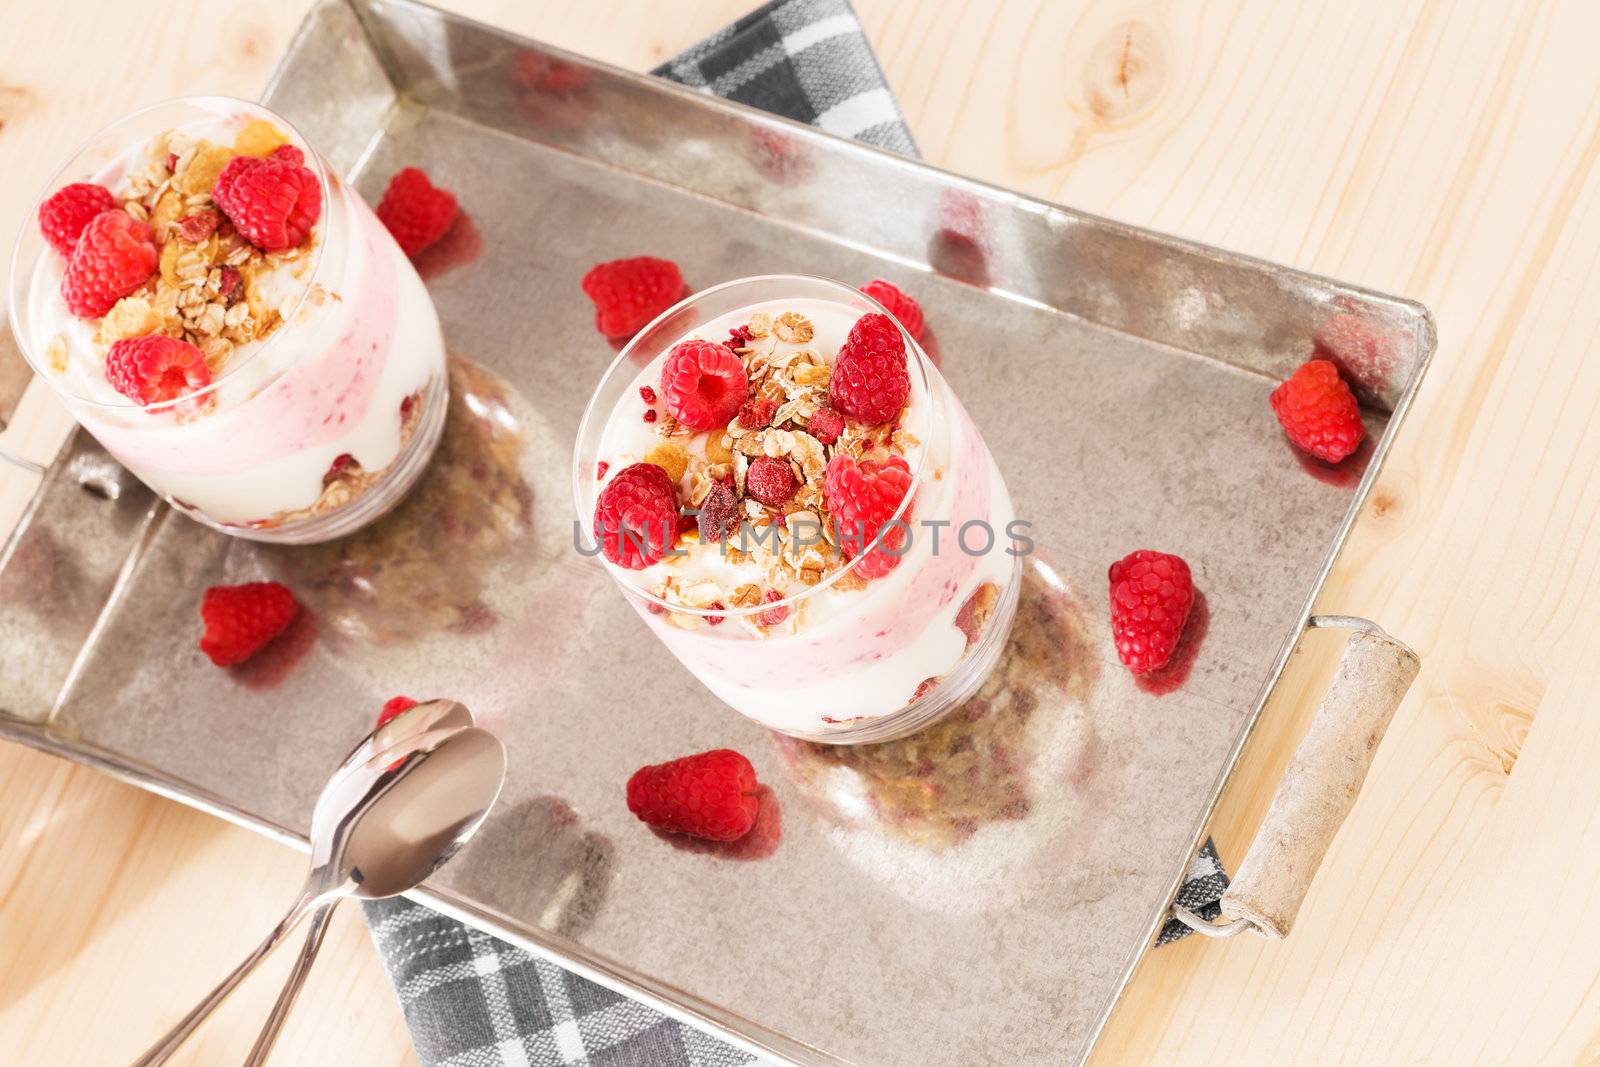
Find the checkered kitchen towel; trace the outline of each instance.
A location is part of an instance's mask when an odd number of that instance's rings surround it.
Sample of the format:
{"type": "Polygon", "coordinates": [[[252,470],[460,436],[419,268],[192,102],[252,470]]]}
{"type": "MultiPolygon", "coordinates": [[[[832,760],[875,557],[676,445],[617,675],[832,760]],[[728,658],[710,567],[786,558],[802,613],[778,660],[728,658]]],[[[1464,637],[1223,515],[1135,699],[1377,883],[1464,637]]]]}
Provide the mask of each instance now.
{"type": "MultiPolygon", "coordinates": [[[[756,1062],[753,1056],[508,944],[402,898],[364,904],[372,934],[401,1001],[419,1059],[428,1067],[548,1067],[579,1064],[612,1067],[723,1067],[756,1062]]],[[[882,147],[915,156],[916,147],[847,0],[774,0],[654,71],[660,76],[882,147]]],[[[1228,883],[1209,843],[1192,868],[1179,900],[1205,913],[1228,883]]],[[[1162,943],[1190,932],[1174,921],[1160,934],[1162,943]]]]}

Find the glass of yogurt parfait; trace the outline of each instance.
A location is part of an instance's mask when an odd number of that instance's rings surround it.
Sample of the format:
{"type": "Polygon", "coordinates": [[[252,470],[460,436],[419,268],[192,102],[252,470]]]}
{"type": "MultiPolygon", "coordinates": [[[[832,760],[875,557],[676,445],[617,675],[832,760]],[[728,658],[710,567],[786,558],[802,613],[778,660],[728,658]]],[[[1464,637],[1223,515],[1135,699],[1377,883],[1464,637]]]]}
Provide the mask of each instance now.
{"type": "Polygon", "coordinates": [[[445,351],[436,312],[414,268],[369,208],[284,118],[254,103],[205,96],[171,101],[136,112],[95,135],[53,179],[13,250],[10,291],[11,325],[30,364],[74,415],[115,457],[180,511],[229,534],[261,541],[305,543],[347,535],[389,510],[418,478],[440,438],[446,407],[445,351]]]}
{"type": "Polygon", "coordinates": [[[815,277],[765,276],[735,280],[698,293],[663,314],[632,339],[606,373],[585,412],[574,455],[578,551],[598,557],[646,623],[712,692],[741,713],[783,734],[824,743],[857,743],[894,739],[931,724],[975,692],[1002,651],[1015,610],[1026,537],[987,445],[946,382],[912,337],[876,301],[843,284],[815,277]]]}

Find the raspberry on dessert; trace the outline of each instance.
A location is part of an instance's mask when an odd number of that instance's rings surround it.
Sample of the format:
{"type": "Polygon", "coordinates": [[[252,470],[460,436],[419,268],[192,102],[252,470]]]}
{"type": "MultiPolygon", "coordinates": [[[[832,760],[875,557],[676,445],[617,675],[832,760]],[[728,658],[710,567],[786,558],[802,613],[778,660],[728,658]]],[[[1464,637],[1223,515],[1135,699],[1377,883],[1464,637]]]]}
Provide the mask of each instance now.
{"type": "Polygon", "coordinates": [[[758,809],[758,785],[753,767],[745,756],[729,749],[719,749],[641,768],[630,777],[626,787],[627,806],[634,815],[654,829],[685,834],[717,841],[732,841],[744,836],[754,825],[758,809]]]}
{"type": "Polygon", "coordinates": [[[242,293],[243,279],[238,267],[225,263],[219,270],[219,279],[218,298],[226,304],[233,304],[242,293]]]}
{"type": "Polygon", "coordinates": [[[772,418],[777,409],[777,403],[770,398],[752,395],[741,407],[737,415],[737,421],[746,429],[761,429],[770,426],[772,418]]]}
{"type": "Polygon", "coordinates": [[[643,569],[661,560],[672,545],[678,523],[678,509],[674,487],[667,473],[655,464],[639,462],[622,469],[605,486],[598,499],[594,519],[594,534],[609,561],[628,569],[643,569]]]}
{"type": "Polygon", "coordinates": [[[241,155],[233,157],[221,171],[212,190],[212,199],[246,240],[264,252],[284,251],[300,245],[322,214],[321,187],[315,174],[304,166],[283,158],[259,158],[241,155]]]}
{"type": "Polygon", "coordinates": [[[809,433],[824,445],[831,445],[837,441],[844,428],[844,417],[830,407],[823,407],[809,418],[807,428],[809,433]]]}
{"type": "Polygon", "coordinates": [[[635,257],[598,264],[587,272],[581,282],[582,290],[596,306],[596,330],[608,337],[629,337],[679,300],[684,290],[684,280],[678,267],[673,261],[650,257],[635,257]]]}
{"type": "Polygon", "coordinates": [[[725,342],[728,346],[736,351],[749,345],[753,338],[751,328],[747,323],[731,329],[729,339],[725,342]]]}
{"type": "Polygon", "coordinates": [[[216,231],[222,219],[218,212],[206,209],[180,219],[176,225],[176,232],[183,241],[193,244],[197,244],[206,240],[216,231]]]}
{"type": "Polygon", "coordinates": [[[299,613],[299,605],[289,590],[279,582],[261,581],[229,586],[214,586],[205,590],[200,608],[204,631],[199,643],[200,648],[217,666],[231,666],[251,658],[287,628],[299,613]]]}
{"type": "Polygon", "coordinates": [[[642,400],[647,404],[655,404],[658,398],[656,392],[649,385],[639,387],[639,394],[642,400]]]}
{"type": "Polygon", "coordinates": [[[376,728],[381,728],[400,714],[418,705],[418,701],[403,695],[394,696],[384,704],[376,723],[376,728]]]}
{"type": "Polygon", "coordinates": [[[304,152],[297,146],[285,143],[278,146],[270,153],[269,158],[275,159],[298,165],[303,165],[305,161],[304,152]]]}
{"type": "Polygon", "coordinates": [[[1119,659],[1136,675],[1160,669],[1168,663],[1176,648],[1194,601],[1194,590],[1189,567],[1181,557],[1150,550],[1138,550],[1112,564],[1109,570],[1111,627],[1119,659]]]}
{"type": "Polygon", "coordinates": [[[150,226],[114,209],[96,215],[83,230],[69,258],[61,284],[61,293],[70,312],[81,318],[90,319],[102,317],[124,296],[143,285],[157,271],[158,257],[150,226]]]}
{"type": "Polygon", "coordinates": [[[895,285],[885,280],[877,279],[862,285],[860,291],[883,305],[914,339],[921,340],[924,332],[924,315],[917,301],[895,285]]]}
{"type": "Polygon", "coordinates": [[[748,397],[748,381],[742,359],[725,346],[705,340],[688,340],[679,343],[670,350],[662,367],[660,386],[667,410],[683,424],[695,430],[707,431],[723,426],[736,416],[748,397]]]}
{"type": "Polygon", "coordinates": [[[120,393],[146,406],[176,399],[205,387],[212,379],[202,351],[192,344],[169,336],[157,334],[116,340],[111,346],[106,357],[105,372],[108,382],[120,393]]]}
{"type": "MultiPolygon", "coordinates": [[[[760,625],[768,628],[780,625],[787,619],[790,611],[789,607],[785,605],[766,609],[754,615],[755,621],[760,625]]],[[[764,595],[763,599],[765,603],[771,604],[784,599],[784,594],[774,589],[768,589],[764,595]]]]}
{"type": "Polygon", "coordinates": [[[792,498],[797,488],[797,484],[788,460],[763,455],[753,460],[747,470],[745,488],[747,495],[763,503],[773,507],[781,506],[792,498]]]}
{"type": "Polygon", "coordinates": [[[1350,388],[1340,375],[1336,365],[1329,360],[1313,359],[1302,365],[1295,373],[1272,392],[1270,399],[1274,411],[1287,436],[1296,446],[1329,463],[1338,463],[1356,450],[1365,434],[1358,405],[1350,388]]]}
{"type": "Polygon", "coordinates": [[[99,214],[117,209],[116,199],[105,187],[92,183],[81,182],[67,185],[50,196],[39,208],[39,221],[42,233],[48,244],[64,257],[70,257],[79,237],[90,222],[99,214]]]}
{"type": "Polygon", "coordinates": [[[377,215],[408,256],[415,256],[444,236],[459,215],[459,205],[453,193],[432,184],[425,172],[415,167],[406,167],[397,172],[391,179],[376,209],[377,215]]]}
{"type": "Polygon", "coordinates": [[[342,475],[345,470],[355,459],[351,453],[341,453],[334,458],[323,477],[323,487],[327,488],[342,475]]]}
{"type": "Polygon", "coordinates": [[[723,482],[713,484],[706,498],[702,501],[697,519],[702,540],[709,544],[719,544],[736,532],[742,521],[742,514],[733,490],[723,482]]]}
{"type": "Polygon", "coordinates": [[[610,465],[605,461],[599,461],[597,465],[596,480],[603,480],[610,465]]]}
{"type": "Polygon", "coordinates": [[[850,331],[834,364],[829,382],[829,404],[843,414],[856,418],[869,425],[886,423],[898,416],[910,395],[910,381],[902,332],[892,319],[880,313],[870,313],[859,318],[850,331]]]}
{"type": "Polygon", "coordinates": [[[824,479],[825,500],[836,524],[836,535],[841,550],[847,559],[853,559],[872,545],[871,550],[858,566],[858,574],[866,580],[881,577],[897,567],[908,534],[909,508],[898,524],[890,527],[878,544],[873,543],[909,492],[912,480],[908,465],[902,457],[895,455],[880,463],[872,460],[858,461],[841,452],[830,460],[824,479]]]}
{"type": "Polygon", "coordinates": [[[642,420],[646,423],[652,423],[656,422],[658,418],[658,414],[656,410],[652,408],[647,408],[642,414],[642,420]]]}
{"type": "MultiPolygon", "coordinates": [[[[712,626],[716,626],[721,624],[726,620],[726,615],[716,614],[710,614],[706,616],[707,625],[712,626]]],[[[707,605],[707,609],[713,611],[726,611],[726,605],[720,601],[715,601],[707,605]]]]}

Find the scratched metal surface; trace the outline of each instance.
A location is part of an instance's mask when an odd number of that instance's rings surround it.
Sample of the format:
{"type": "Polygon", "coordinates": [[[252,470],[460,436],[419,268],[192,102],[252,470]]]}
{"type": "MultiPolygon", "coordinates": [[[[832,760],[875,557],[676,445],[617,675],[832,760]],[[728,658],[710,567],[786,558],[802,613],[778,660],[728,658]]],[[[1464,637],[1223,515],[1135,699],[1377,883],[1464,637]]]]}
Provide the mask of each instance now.
{"type": "Polygon", "coordinates": [[[80,434],[64,452],[0,562],[0,732],[111,770],[292,841],[302,834],[322,778],[394,692],[459,697],[507,740],[513,765],[503,802],[472,846],[427,888],[430,901],[764,1050],[804,1061],[966,1065],[1003,1048],[1019,1064],[1077,1060],[1146,945],[1235,752],[1277,674],[1432,349],[1432,325],[1418,306],[1032,201],[651,80],[599,67],[406,2],[328,0],[308,19],[267,94],[370,198],[398,166],[418,163],[458,195],[470,217],[423,266],[452,350],[455,398],[445,445],[424,483],[397,513],[353,540],[310,548],[272,548],[223,538],[170,512],[80,434]],[[613,351],[594,331],[576,281],[593,261],[647,252],[676,258],[692,285],[770,271],[900,279],[922,299],[944,371],[985,435],[1038,542],[1007,657],[969,713],[907,741],[844,751],[780,741],[717,704],[647,632],[598,570],[571,553],[568,455],[584,402],[613,351]],[[729,850],[657,838],[625,811],[621,785],[637,765],[719,745],[747,752],[769,790],[755,839],[729,850]],[[1115,663],[1106,634],[1105,566],[1144,545],[1185,555],[1201,590],[1182,684],[1143,688],[1115,663]],[[1370,445],[1338,473],[1303,462],[1285,444],[1266,402],[1271,387],[1311,352],[1315,333],[1360,319],[1370,445]],[[198,592],[207,584],[266,576],[288,581],[311,611],[252,665],[223,673],[193,650],[198,592]],[[554,90],[542,76],[552,60],[572,65],[554,90]]]}

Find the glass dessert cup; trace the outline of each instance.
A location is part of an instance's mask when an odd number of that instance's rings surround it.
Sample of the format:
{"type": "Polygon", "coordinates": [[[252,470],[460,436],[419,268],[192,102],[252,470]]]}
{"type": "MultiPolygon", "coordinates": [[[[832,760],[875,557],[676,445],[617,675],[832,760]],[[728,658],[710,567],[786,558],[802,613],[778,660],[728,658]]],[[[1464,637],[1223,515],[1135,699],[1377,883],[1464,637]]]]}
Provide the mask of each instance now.
{"type": "Polygon", "coordinates": [[[55,176],[22,229],[11,258],[11,326],[29,363],[79,423],[127,468],[180,511],[229,535],[268,542],[309,543],[344,536],[379,518],[399,501],[424,470],[443,429],[448,389],[443,338],[430,297],[408,259],[357,193],[335,175],[289,122],[260,105],[225,97],[171,100],[136,112],[94,135],[55,176]],[[58,291],[67,261],[42,237],[38,207],[64,185],[90,181],[109,188],[120,208],[150,227],[161,268],[99,318],[76,317],[58,291]],[[279,141],[298,149],[320,192],[320,212],[299,246],[273,253],[253,247],[210,198],[217,172],[231,155],[267,156],[279,141]],[[113,387],[105,363],[115,341],[154,334],[182,339],[204,352],[209,381],[183,395],[145,404],[113,387]],[[186,223],[202,215],[216,223],[199,234],[186,223]]]}
{"type": "Polygon", "coordinates": [[[850,328],[862,315],[887,312],[853,287],[803,276],[763,276],[732,281],[698,293],[669,310],[635,336],[608,369],[586,409],[573,456],[579,552],[598,557],[645,623],[711,691],[737,711],[782,734],[821,743],[848,744],[892,740],[932,724],[977,692],[1005,646],[1020,590],[1022,542],[1007,489],[979,432],[941,375],[914,340],[900,328],[910,380],[909,397],[899,417],[875,428],[849,418],[838,440],[824,444],[808,433],[810,413],[826,401],[829,368],[850,328]],[[658,463],[663,446],[682,511],[695,515],[710,482],[724,481],[744,491],[749,464],[764,454],[792,460],[800,490],[780,508],[784,520],[742,495],[742,528],[713,544],[683,521],[669,557],[636,570],[617,564],[596,540],[592,523],[607,480],[636,462],[658,463]],[[658,400],[660,368],[672,347],[688,338],[724,341],[731,330],[759,322],[755,338],[733,344],[754,376],[752,393],[781,396],[772,428],[695,432],[679,424],[658,400]],[[822,475],[828,460],[843,453],[863,462],[898,448],[911,481],[890,520],[854,543],[827,514],[822,475]],[[878,551],[898,558],[886,573],[864,576],[878,551]],[[785,310],[801,321],[782,335],[785,310]]]}

